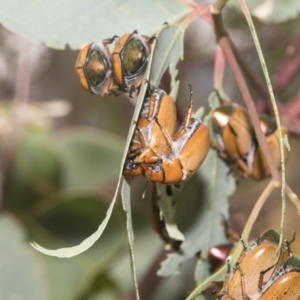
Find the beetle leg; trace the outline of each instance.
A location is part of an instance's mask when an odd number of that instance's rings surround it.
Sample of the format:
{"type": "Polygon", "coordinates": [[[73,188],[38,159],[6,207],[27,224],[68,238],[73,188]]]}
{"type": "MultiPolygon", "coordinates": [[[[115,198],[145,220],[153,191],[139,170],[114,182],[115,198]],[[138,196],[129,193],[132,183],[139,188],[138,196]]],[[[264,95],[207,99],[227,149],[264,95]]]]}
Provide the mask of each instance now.
{"type": "Polygon", "coordinates": [[[290,247],[293,242],[295,241],[296,233],[295,231],[294,231],[292,239],[289,241],[285,240],[287,250],[290,255],[292,253],[291,248],[292,247],[290,247]]]}
{"type": "Polygon", "coordinates": [[[156,122],[160,128],[162,132],[164,138],[167,144],[167,147],[171,149],[172,147],[172,139],[169,134],[169,133],[159,122],[156,116],[156,122]]]}
{"type": "Polygon", "coordinates": [[[151,45],[153,42],[153,41],[158,39],[155,33],[154,35],[153,35],[150,37],[145,35],[141,35],[145,40],[147,44],[151,45]]]}
{"type": "Polygon", "coordinates": [[[236,264],[236,269],[240,272],[241,280],[241,287],[242,295],[243,299],[247,300],[251,300],[252,299],[248,296],[247,296],[245,288],[245,275],[241,268],[240,267],[239,263],[236,264]]]}
{"type": "Polygon", "coordinates": [[[221,152],[221,150],[218,143],[217,143],[213,141],[211,141],[210,147],[218,152],[221,152]]]}
{"type": "Polygon", "coordinates": [[[246,163],[241,159],[237,159],[237,163],[241,170],[242,170],[243,174],[247,176],[252,174],[251,169],[250,171],[246,163]]]}
{"type": "Polygon", "coordinates": [[[113,86],[113,87],[109,89],[109,93],[110,91],[114,96],[118,96],[122,94],[121,93],[118,86],[113,86]]]}
{"type": "Polygon", "coordinates": [[[136,90],[136,89],[135,85],[131,85],[129,89],[129,97],[132,98],[133,98],[133,94],[136,90]]]}
{"type": "Polygon", "coordinates": [[[263,280],[263,278],[265,274],[266,273],[270,270],[275,267],[276,264],[273,265],[265,270],[261,271],[260,270],[260,274],[258,284],[258,290],[261,291],[264,283],[263,280]]]}
{"type": "Polygon", "coordinates": [[[193,92],[192,87],[193,86],[189,85],[190,91],[190,102],[188,110],[184,121],[182,127],[186,129],[187,128],[188,128],[191,122],[193,110],[193,92]]]}
{"type": "Polygon", "coordinates": [[[106,45],[113,43],[115,40],[119,38],[119,36],[115,35],[111,38],[107,38],[102,41],[103,44],[106,45]]]}
{"type": "Polygon", "coordinates": [[[214,281],[207,287],[203,290],[203,293],[215,296],[215,297],[220,298],[227,295],[226,291],[223,291],[221,290],[224,283],[223,281],[214,281]]]}
{"type": "Polygon", "coordinates": [[[230,266],[229,259],[227,259],[227,271],[225,276],[224,287],[225,291],[228,291],[228,288],[230,280],[230,266]]]}

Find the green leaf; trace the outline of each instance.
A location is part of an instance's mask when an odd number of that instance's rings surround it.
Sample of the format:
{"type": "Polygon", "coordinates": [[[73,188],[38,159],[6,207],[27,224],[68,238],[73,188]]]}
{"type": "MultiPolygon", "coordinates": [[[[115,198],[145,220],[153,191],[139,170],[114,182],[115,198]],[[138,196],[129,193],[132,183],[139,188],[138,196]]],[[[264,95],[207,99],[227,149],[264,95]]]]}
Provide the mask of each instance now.
{"type": "Polygon", "coordinates": [[[58,137],[58,146],[61,150],[63,158],[62,162],[64,169],[63,185],[67,187],[97,186],[99,189],[111,180],[116,178],[118,174],[122,156],[125,141],[122,137],[107,131],[87,128],[72,128],[63,131],[58,137]]]}
{"type": "Polygon", "coordinates": [[[44,42],[47,46],[59,49],[63,49],[67,43],[74,49],[78,49],[84,44],[95,41],[100,41],[106,38],[116,35],[120,35],[137,30],[142,34],[150,35],[159,29],[164,22],[172,23],[180,19],[189,11],[188,7],[177,1],[171,0],[158,1],[146,0],[142,1],[136,0],[131,0],[120,3],[119,1],[105,0],[100,1],[94,0],[89,1],[79,0],[58,0],[54,1],[50,0],[39,1],[31,0],[9,0],[11,1],[0,1],[0,20],[3,25],[9,29],[17,33],[34,42],[44,42]]]}
{"type": "MultiPolygon", "coordinates": [[[[38,203],[35,208],[29,211],[29,216],[31,220],[26,219],[31,236],[38,242],[53,247],[58,247],[75,244],[80,240],[87,236],[97,228],[99,221],[105,214],[108,206],[107,201],[100,196],[99,192],[91,190],[70,189],[55,194],[38,203]]],[[[89,287],[91,281],[95,278],[96,274],[103,273],[119,252],[126,245],[126,241],[123,230],[118,217],[120,210],[115,210],[101,240],[90,249],[79,256],[71,258],[67,260],[54,257],[45,256],[41,254],[41,259],[44,263],[46,273],[50,287],[49,299],[64,300],[68,299],[72,300],[83,294],[89,287]]]]}
{"type": "Polygon", "coordinates": [[[48,299],[48,288],[45,275],[43,271],[43,267],[37,254],[24,240],[25,234],[21,227],[11,215],[5,214],[1,214],[0,221],[0,238],[1,242],[0,251],[0,298],[3,299],[40,299],[38,300],[48,299]]]}
{"type": "MultiPolygon", "coordinates": [[[[296,18],[299,14],[300,10],[300,1],[296,0],[283,1],[281,0],[263,0],[265,1],[257,0],[246,0],[247,5],[252,15],[264,22],[274,22],[278,23],[286,21],[290,19],[296,18]]],[[[237,8],[241,11],[239,0],[233,0],[228,2],[229,5],[232,5],[237,8]]]]}

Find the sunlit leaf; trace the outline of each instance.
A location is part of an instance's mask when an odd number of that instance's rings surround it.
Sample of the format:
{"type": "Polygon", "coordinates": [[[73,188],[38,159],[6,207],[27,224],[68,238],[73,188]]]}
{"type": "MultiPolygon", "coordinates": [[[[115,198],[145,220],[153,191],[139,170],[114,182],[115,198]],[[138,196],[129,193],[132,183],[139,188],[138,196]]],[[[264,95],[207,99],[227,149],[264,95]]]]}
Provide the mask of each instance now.
{"type": "Polygon", "coordinates": [[[189,8],[178,1],[170,0],[158,1],[144,0],[146,1],[132,0],[120,3],[119,1],[105,0],[100,1],[66,0],[55,1],[47,0],[42,1],[26,0],[21,1],[16,0],[2,1],[0,4],[0,22],[9,29],[35,42],[44,42],[47,46],[60,49],[64,48],[67,43],[74,49],[78,48],[89,42],[100,41],[106,38],[116,35],[120,35],[137,30],[142,34],[151,35],[161,27],[164,22],[172,23],[181,18],[189,11],[189,8]]]}

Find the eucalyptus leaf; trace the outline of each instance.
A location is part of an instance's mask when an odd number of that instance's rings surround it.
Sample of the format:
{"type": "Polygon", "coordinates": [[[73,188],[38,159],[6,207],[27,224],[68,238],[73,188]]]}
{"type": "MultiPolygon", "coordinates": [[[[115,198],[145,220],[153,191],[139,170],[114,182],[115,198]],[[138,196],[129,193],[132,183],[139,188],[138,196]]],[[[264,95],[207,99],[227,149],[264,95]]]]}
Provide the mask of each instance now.
{"type": "MultiPolygon", "coordinates": [[[[29,215],[32,219],[28,224],[28,229],[31,236],[40,243],[57,247],[75,243],[95,230],[100,219],[105,215],[108,205],[106,200],[101,197],[97,191],[78,189],[70,189],[52,195],[41,201],[30,211],[29,215]]],[[[102,237],[101,242],[99,241],[90,249],[79,256],[74,257],[67,260],[49,256],[41,255],[40,259],[44,265],[44,271],[47,276],[49,287],[49,299],[64,300],[71,299],[76,299],[88,289],[91,281],[94,280],[95,274],[104,272],[113,259],[126,244],[124,233],[117,214],[121,210],[114,210],[111,220],[102,237]]]]}
{"type": "Polygon", "coordinates": [[[150,35],[159,29],[164,22],[172,23],[180,19],[190,11],[189,7],[177,1],[172,0],[156,1],[146,0],[142,1],[136,0],[129,0],[125,2],[121,2],[116,0],[104,0],[100,1],[94,0],[89,1],[79,0],[46,0],[42,1],[27,0],[0,1],[0,21],[4,26],[30,40],[36,42],[42,42],[52,48],[63,49],[68,43],[72,49],[78,49],[84,44],[96,41],[100,41],[106,38],[116,35],[120,35],[137,30],[142,34],[150,35]]]}
{"type": "MultiPolygon", "coordinates": [[[[287,20],[296,18],[300,12],[300,1],[296,0],[285,1],[279,0],[263,0],[265,1],[257,0],[246,0],[247,5],[252,15],[264,22],[274,22],[278,23],[287,21],[287,20]]],[[[228,2],[229,5],[233,5],[235,7],[240,11],[241,11],[239,0],[233,0],[228,2]]]]}

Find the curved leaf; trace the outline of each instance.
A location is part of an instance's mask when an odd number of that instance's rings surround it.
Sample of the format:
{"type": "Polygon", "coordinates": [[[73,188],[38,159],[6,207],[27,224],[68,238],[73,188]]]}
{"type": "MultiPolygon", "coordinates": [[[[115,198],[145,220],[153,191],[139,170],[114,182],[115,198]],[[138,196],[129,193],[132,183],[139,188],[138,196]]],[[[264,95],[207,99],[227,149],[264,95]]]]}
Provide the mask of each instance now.
{"type": "Polygon", "coordinates": [[[170,0],[158,1],[146,0],[142,1],[136,0],[131,0],[124,2],[108,0],[99,1],[95,0],[86,1],[82,0],[62,0],[58,1],[46,0],[42,1],[28,0],[0,1],[0,22],[9,29],[35,42],[44,42],[47,46],[59,49],[63,49],[67,43],[74,49],[78,49],[84,44],[95,41],[99,41],[115,35],[120,35],[137,30],[143,34],[150,35],[159,29],[164,22],[172,23],[183,17],[190,9],[178,1],[170,0]]]}

